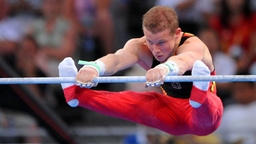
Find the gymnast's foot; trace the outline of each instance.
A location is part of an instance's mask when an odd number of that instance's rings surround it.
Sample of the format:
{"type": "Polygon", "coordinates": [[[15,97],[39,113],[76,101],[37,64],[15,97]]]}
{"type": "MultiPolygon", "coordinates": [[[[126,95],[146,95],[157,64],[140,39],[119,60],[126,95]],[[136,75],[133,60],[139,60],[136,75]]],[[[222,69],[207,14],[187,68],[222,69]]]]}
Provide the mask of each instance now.
{"type": "MultiPolygon", "coordinates": [[[[77,71],[77,69],[74,62],[72,58],[68,57],[66,58],[60,63],[58,67],[59,71],[59,77],[76,77],[77,71]]],[[[77,99],[72,99],[66,102],[72,107],[76,107],[78,104],[79,103],[77,99]]],[[[74,83],[61,83],[61,86],[64,91],[65,89],[74,85],[76,84],[74,83]]],[[[66,95],[65,96],[66,98],[66,95]]]]}
{"type": "MultiPolygon", "coordinates": [[[[210,75],[210,71],[208,67],[201,61],[197,60],[194,64],[192,70],[192,76],[208,76],[210,75]]],[[[210,82],[206,81],[200,82],[202,81],[196,81],[192,83],[194,84],[193,85],[197,88],[203,91],[207,91],[209,87],[210,82]]],[[[197,108],[201,106],[201,104],[195,101],[191,100],[190,101],[190,105],[195,108],[197,108]]]]}

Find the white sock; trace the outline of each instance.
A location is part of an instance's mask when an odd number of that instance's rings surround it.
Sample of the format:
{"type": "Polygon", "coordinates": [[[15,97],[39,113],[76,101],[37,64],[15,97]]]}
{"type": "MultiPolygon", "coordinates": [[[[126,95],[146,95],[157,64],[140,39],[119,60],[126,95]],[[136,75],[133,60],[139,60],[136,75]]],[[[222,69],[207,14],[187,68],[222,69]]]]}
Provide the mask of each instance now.
{"type": "MultiPolygon", "coordinates": [[[[192,76],[205,76],[210,75],[210,71],[208,67],[201,61],[197,60],[194,64],[192,70],[192,76]]],[[[200,81],[196,81],[192,83],[194,84],[193,85],[199,89],[205,91],[207,91],[209,87],[210,82],[205,81],[201,82],[200,81]]],[[[197,108],[201,106],[202,105],[198,102],[191,100],[189,100],[190,105],[195,108],[197,108]]]]}
{"type": "MultiPolygon", "coordinates": [[[[77,69],[74,62],[72,58],[68,57],[66,58],[60,63],[58,67],[59,71],[59,77],[76,77],[77,71],[77,69]]],[[[63,89],[64,89],[73,85],[75,84],[73,83],[63,83],[61,84],[62,88],[63,89]]]]}
{"type": "Polygon", "coordinates": [[[198,102],[191,100],[189,100],[190,105],[194,108],[197,108],[201,106],[202,105],[198,102]]]}
{"type": "MultiPolygon", "coordinates": [[[[68,57],[66,58],[60,63],[58,67],[59,71],[59,76],[62,77],[75,77],[77,73],[77,69],[74,62],[72,58],[68,57]]],[[[77,99],[73,99],[67,102],[71,107],[75,107],[78,106],[79,102],[77,99]]],[[[66,88],[74,85],[74,83],[61,83],[62,89],[65,89],[66,88]]]]}
{"type": "MultiPolygon", "coordinates": [[[[197,60],[194,64],[192,70],[192,76],[208,76],[210,75],[210,71],[208,67],[201,61],[197,60]]],[[[192,83],[194,84],[193,85],[199,89],[205,91],[207,91],[209,87],[210,82],[208,81],[196,81],[192,83]]]]}

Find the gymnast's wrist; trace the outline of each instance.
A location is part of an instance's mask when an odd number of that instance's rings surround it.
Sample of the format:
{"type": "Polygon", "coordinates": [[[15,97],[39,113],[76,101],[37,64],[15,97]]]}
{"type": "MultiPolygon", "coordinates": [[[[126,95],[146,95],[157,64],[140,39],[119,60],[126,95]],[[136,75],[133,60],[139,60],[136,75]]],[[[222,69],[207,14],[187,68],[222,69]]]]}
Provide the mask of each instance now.
{"type": "Polygon", "coordinates": [[[179,68],[178,65],[173,61],[169,60],[164,63],[157,65],[159,66],[164,67],[169,70],[167,72],[166,75],[169,76],[177,76],[179,72],[179,68]]]}
{"type": "Polygon", "coordinates": [[[104,74],[106,70],[106,66],[104,62],[100,60],[96,60],[95,62],[98,67],[99,65],[99,74],[100,76],[104,75],[104,74]]]}
{"type": "Polygon", "coordinates": [[[105,64],[100,60],[92,61],[90,62],[79,60],[78,64],[85,65],[82,67],[92,67],[93,68],[98,72],[99,76],[100,76],[104,75],[106,68],[105,64]]]}

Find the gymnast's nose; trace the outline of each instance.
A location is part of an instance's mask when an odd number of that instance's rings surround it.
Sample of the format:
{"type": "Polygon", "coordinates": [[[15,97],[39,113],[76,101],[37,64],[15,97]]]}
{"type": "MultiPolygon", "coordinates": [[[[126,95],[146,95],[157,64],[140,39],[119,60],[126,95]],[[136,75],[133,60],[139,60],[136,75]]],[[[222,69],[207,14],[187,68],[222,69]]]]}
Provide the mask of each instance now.
{"type": "Polygon", "coordinates": [[[160,47],[158,45],[154,44],[152,46],[152,52],[153,54],[157,54],[161,52],[160,47]]]}

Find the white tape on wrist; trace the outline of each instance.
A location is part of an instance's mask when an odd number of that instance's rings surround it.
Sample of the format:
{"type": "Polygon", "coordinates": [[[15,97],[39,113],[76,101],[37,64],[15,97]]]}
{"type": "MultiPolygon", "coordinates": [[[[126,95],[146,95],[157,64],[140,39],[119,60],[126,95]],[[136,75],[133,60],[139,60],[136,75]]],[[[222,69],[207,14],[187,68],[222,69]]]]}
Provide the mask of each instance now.
{"type": "Polygon", "coordinates": [[[92,67],[93,68],[98,72],[99,76],[104,75],[106,68],[105,64],[101,61],[100,60],[92,61],[91,62],[79,60],[78,64],[85,65],[82,67],[92,67]]]}
{"type": "Polygon", "coordinates": [[[104,62],[103,62],[100,60],[96,60],[95,63],[100,67],[99,70],[99,75],[104,75],[104,74],[106,70],[106,66],[105,66],[104,62]]]}
{"type": "Polygon", "coordinates": [[[165,64],[163,63],[160,64],[155,67],[162,67],[166,69],[168,71],[163,75],[167,76],[165,75],[169,75],[170,71],[169,67],[165,64]]]}
{"type": "Polygon", "coordinates": [[[179,72],[179,68],[177,64],[173,61],[170,60],[164,63],[168,68],[169,70],[168,76],[177,76],[179,72]]]}

